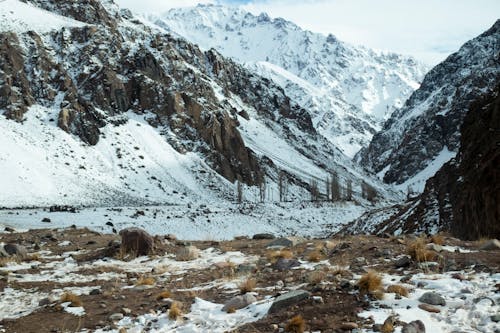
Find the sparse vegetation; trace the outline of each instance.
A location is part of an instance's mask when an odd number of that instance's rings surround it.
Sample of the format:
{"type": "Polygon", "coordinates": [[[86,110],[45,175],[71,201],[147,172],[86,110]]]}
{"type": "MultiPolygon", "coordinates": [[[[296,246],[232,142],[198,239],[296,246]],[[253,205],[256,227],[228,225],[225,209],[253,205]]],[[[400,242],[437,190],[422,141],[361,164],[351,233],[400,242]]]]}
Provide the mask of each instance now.
{"type": "Polygon", "coordinates": [[[389,286],[388,286],[386,291],[389,293],[394,293],[400,296],[408,297],[408,295],[409,293],[407,288],[401,285],[391,285],[389,286]]]}
{"type": "Polygon", "coordinates": [[[380,275],[376,272],[374,271],[369,271],[369,272],[362,276],[358,282],[357,284],[359,289],[360,293],[365,294],[373,294],[378,291],[382,291],[382,279],[380,275]]]}
{"type": "Polygon", "coordinates": [[[315,251],[310,252],[307,257],[309,262],[318,262],[322,260],[323,258],[323,257],[322,253],[318,250],[313,250],[315,251]]]}
{"type": "Polygon", "coordinates": [[[147,276],[141,276],[138,280],[136,284],[137,286],[146,285],[150,285],[148,286],[154,285],[156,281],[155,278],[147,276]]]}
{"type": "Polygon", "coordinates": [[[255,289],[256,285],[256,280],[252,278],[248,278],[250,279],[247,279],[240,284],[239,287],[241,294],[245,294],[246,293],[251,292],[255,289]]]}
{"type": "Polygon", "coordinates": [[[156,298],[157,300],[161,300],[171,298],[172,295],[170,291],[166,290],[163,291],[158,294],[157,294],[156,298]]]}
{"type": "Polygon", "coordinates": [[[431,242],[437,245],[444,245],[445,241],[445,239],[443,235],[438,233],[439,234],[435,234],[430,237],[431,242]]]}
{"type": "Polygon", "coordinates": [[[284,250],[271,251],[267,253],[267,257],[270,262],[273,263],[277,261],[277,260],[281,258],[285,259],[289,259],[293,258],[293,253],[291,250],[283,249],[284,250]]]}
{"type": "Polygon", "coordinates": [[[312,285],[316,285],[321,283],[326,277],[326,272],[316,270],[311,272],[307,275],[307,282],[312,285]]]}
{"type": "Polygon", "coordinates": [[[177,320],[181,315],[182,317],[182,304],[178,302],[173,302],[169,310],[168,316],[170,320],[177,320]]]}
{"type": "Polygon", "coordinates": [[[422,262],[431,261],[435,260],[437,257],[436,253],[434,251],[428,250],[426,248],[426,240],[423,238],[418,238],[415,240],[410,242],[407,247],[407,252],[412,258],[414,260],[418,262],[422,262]]]}
{"type": "Polygon", "coordinates": [[[295,333],[302,333],[305,331],[305,327],[306,325],[305,321],[301,315],[296,315],[286,324],[285,329],[286,332],[295,333]]]}
{"type": "Polygon", "coordinates": [[[79,296],[73,293],[69,292],[65,292],[61,297],[60,299],[61,303],[70,302],[70,306],[73,307],[81,307],[83,304],[79,296]]]}

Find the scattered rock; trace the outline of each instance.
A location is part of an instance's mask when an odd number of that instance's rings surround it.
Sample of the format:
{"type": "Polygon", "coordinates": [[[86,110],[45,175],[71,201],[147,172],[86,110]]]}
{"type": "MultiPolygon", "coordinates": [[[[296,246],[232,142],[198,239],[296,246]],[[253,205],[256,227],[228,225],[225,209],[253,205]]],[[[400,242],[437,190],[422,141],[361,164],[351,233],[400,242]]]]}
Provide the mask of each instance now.
{"type": "Polygon", "coordinates": [[[98,295],[102,294],[102,291],[101,290],[96,288],[96,289],[91,290],[89,293],[89,295],[98,295]]]}
{"type": "Polygon", "coordinates": [[[272,234],[266,233],[263,233],[259,234],[255,234],[253,237],[254,240],[271,240],[277,238],[272,234]]]}
{"type": "Polygon", "coordinates": [[[124,315],[128,315],[132,313],[132,310],[128,308],[125,307],[121,309],[121,311],[124,315]]]}
{"type": "Polygon", "coordinates": [[[137,256],[143,255],[147,255],[154,252],[154,241],[153,237],[144,230],[139,228],[132,227],[121,230],[119,233],[121,237],[121,249],[127,254],[131,254],[137,256]]]}
{"type": "Polygon", "coordinates": [[[27,249],[23,246],[16,244],[10,243],[3,246],[4,250],[10,255],[8,256],[16,256],[20,258],[26,258],[28,254],[27,251],[27,249]]]}
{"type": "Polygon", "coordinates": [[[6,253],[8,252],[4,250],[4,246],[2,245],[0,245],[0,258],[4,257],[2,258],[10,257],[9,253],[6,253]]]}
{"type": "Polygon", "coordinates": [[[190,245],[192,246],[187,246],[179,248],[176,254],[176,260],[179,261],[188,261],[196,259],[199,257],[199,250],[197,247],[190,245]]]}
{"type": "Polygon", "coordinates": [[[269,313],[273,313],[277,312],[294,304],[298,303],[303,300],[310,298],[310,293],[304,290],[295,290],[279,296],[275,300],[269,309],[269,313]]]}
{"type": "Polygon", "coordinates": [[[274,265],[274,268],[277,270],[281,271],[285,271],[290,269],[294,267],[297,267],[301,265],[299,261],[295,259],[291,259],[279,258],[274,265]]]}
{"type": "Polygon", "coordinates": [[[237,268],[237,272],[240,273],[244,274],[245,273],[252,273],[256,271],[257,270],[257,266],[254,264],[239,264],[237,268]]]}
{"type": "Polygon", "coordinates": [[[500,314],[495,314],[497,315],[493,315],[489,318],[494,322],[500,322],[500,314]]]}
{"type": "Polygon", "coordinates": [[[446,305],[446,301],[445,300],[442,296],[435,292],[425,292],[419,299],[420,302],[432,305],[442,305],[442,306],[446,305]]]}
{"type": "Polygon", "coordinates": [[[51,219],[46,217],[42,219],[41,222],[47,223],[51,223],[51,219]]]}
{"type": "Polygon", "coordinates": [[[48,305],[52,303],[51,301],[48,297],[44,297],[46,298],[42,298],[39,302],[38,305],[40,306],[44,306],[48,305]]]}
{"type": "Polygon", "coordinates": [[[394,263],[395,267],[398,268],[404,268],[410,266],[411,262],[411,257],[406,255],[404,255],[397,259],[396,260],[394,263]]]}
{"type": "Polygon", "coordinates": [[[236,296],[227,301],[222,309],[222,310],[226,312],[232,310],[236,310],[244,308],[249,305],[257,301],[257,299],[251,294],[247,293],[245,294],[236,296]]]}
{"type": "Polygon", "coordinates": [[[15,232],[15,229],[12,228],[7,226],[7,227],[4,228],[4,231],[7,232],[15,232]]]}
{"type": "Polygon", "coordinates": [[[112,313],[114,314],[110,315],[109,319],[112,321],[118,321],[122,319],[123,319],[124,315],[121,313],[112,313]]]}
{"type": "Polygon", "coordinates": [[[480,247],[480,250],[484,250],[488,251],[492,250],[496,250],[500,249],[500,241],[496,239],[493,239],[488,241],[480,247]]]}
{"type": "Polygon", "coordinates": [[[418,307],[423,310],[432,313],[440,313],[441,311],[440,309],[434,306],[424,303],[420,304],[419,303],[418,307]]]}
{"type": "Polygon", "coordinates": [[[401,332],[404,333],[425,333],[425,326],[422,321],[418,320],[416,320],[404,325],[401,332]]]}

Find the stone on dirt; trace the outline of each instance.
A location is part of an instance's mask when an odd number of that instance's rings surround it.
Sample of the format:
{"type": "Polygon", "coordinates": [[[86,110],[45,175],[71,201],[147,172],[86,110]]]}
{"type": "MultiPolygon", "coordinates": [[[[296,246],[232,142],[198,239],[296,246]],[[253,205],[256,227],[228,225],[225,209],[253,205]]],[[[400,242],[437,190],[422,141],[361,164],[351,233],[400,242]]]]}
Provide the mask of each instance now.
{"type": "Polygon", "coordinates": [[[139,228],[133,227],[121,230],[119,233],[121,237],[121,248],[126,254],[130,254],[138,256],[143,255],[147,255],[154,252],[154,240],[152,236],[144,230],[139,228]]]}
{"type": "Polygon", "coordinates": [[[309,298],[311,294],[307,291],[303,290],[294,290],[279,296],[274,301],[269,310],[269,313],[275,313],[281,310],[290,306],[298,303],[301,301],[309,298]]]}

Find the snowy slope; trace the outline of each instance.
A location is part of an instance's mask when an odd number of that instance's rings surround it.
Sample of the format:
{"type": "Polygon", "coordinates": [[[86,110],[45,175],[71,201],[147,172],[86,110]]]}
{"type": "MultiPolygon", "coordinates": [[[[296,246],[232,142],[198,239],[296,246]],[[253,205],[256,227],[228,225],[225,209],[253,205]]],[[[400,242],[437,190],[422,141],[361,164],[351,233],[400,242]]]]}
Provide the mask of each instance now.
{"type": "Polygon", "coordinates": [[[314,124],[318,131],[351,157],[363,146],[366,146],[374,133],[381,128],[382,122],[389,117],[394,108],[400,107],[412,91],[418,87],[426,68],[411,58],[389,53],[376,52],[365,48],[352,46],[338,40],[332,35],[326,36],[305,31],[291,22],[280,19],[271,19],[265,14],[256,16],[237,8],[209,5],[200,5],[192,8],[173,9],[160,17],[150,16],[149,19],[166,30],[174,32],[206,49],[215,48],[223,54],[244,63],[250,68],[273,80],[285,89],[286,93],[312,114],[314,124]]]}
{"type": "Polygon", "coordinates": [[[21,33],[29,31],[46,32],[64,27],[72,27],[83,26],[84,23],[57,15],[29,4],[24,3],[18,0],[4,0],[0,2],[0,32],[5,32],[9,31],[21,33]]]}

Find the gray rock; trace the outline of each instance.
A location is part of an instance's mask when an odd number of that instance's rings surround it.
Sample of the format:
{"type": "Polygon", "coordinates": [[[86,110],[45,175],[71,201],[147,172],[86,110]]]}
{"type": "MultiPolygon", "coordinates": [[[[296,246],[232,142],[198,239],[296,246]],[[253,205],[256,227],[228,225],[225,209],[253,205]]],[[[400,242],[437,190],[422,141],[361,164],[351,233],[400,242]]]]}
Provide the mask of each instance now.
{"type": "Polygon", "coordinates": [[[422,321],[418,320],[416,320],[404,325],[401,332],[404,333],[425,333],[425,326],[422,321]]]}
{"type": "Polygon", "coordinates": [[[10,257],[9,253],[6,250],[5,252],[4,246],[0,244],[0,258],[10,257]]]}
{"type": "Polygon", "coordinates": [[[118,321],[122,319],[123,319],[124,315],[121,313],[112,313],[114,314],[110,315],[109,319],[112,321],[118,321]]]}
{"type": "Polygon", "coordinates": [[[266,233],[263,233],[259,234],[255,234],[253,237],[254,240],[271,240],[277,238],[272,234],[266,233]]]}
{"type": "Polygon", "coordinates": [[[98,288],[91,290],[89,293],[89,295],[98,295],[102,294],[102,291],[99,289],[98,288]]]}
{"type": "Polygon", "coordinates": [[[199,250],[197,247],[190,245],[192,246],[188,246],[182,247],[176,252],[176,260],[179,261],[188,261],[196,259],[199,257],[199,250]]]}
{"type": "Polygon", "coordinates": [[[127,254],[131,254],[135,256],[146,255],[150,254],[154,252],[154,240],[152,236],[144,230],[139,228],[132,227],[121,230],[119,233],[121,237],[121,247],[123,251],[127,254]]]}
{"type": "Polygon", "coordinates": [[[269,309],[269,313],[275,313],[294,304],[298,303],[303,300],[310,298],[310,293],[304,290],[295,290],[279,296],[275,300],[269,309]]]}
{"type": "Polygon", "coordinates": [[[11,256],[16,256],[20,258],[26,258],[28,254],[27,249],[23,246],[16,244],[10,243],[5,245],[4,244],[3,249],[11,256]]]}
{"type": "Polygon", "coordinates": [[[500,322],[500,314],[495,314],[497,315],[493,315],[489,318],[494,322],[500,322]]]}
{"type": "Polygon", "coordinates": [[[445,300],[442,296],[435,292],[425,292],[419,299],[420,302],[432,305],[442,305],[442,306],[446,305],[446,301],[445,300]]]}
{"type": "Polygon", "coordinates": [[[256,271],[257,270],[257,266],[254,264],[240,264],[239,266],[238,264],[237,271],[239,273],[252,273],[256,271]]]}
{"type": "Polygon", "coordinates": [[[277,261],[274,265],[274,267],[276,270],[283,271],[289,270],[293,268],[293,267],[297,267],[301,265],[299,261],[295,259],[287,259],[281,258],[277,260],[277,261]]]}
{"type": "Polygon", "coordinates": [[[485,244],[480,247],[480,250],[485,250],[489,251],[492,250],[496,250],[500,249],[500,241],[496,239],[494,239],[487,241],[485,244]]]}
{"type": "Polygon", "coordinates": [[[411,262],[411,257],[406,255],[396,259],[396,261],[394,263],[395,267],[398,268],[402,268],[410,266],[411,262]]]}
{"type": "Polygon", "coordinates": [[[236,310],[244,308],[249,305],[257,301],[257,299],[252,295],[248,293],[247,294],[241,295],[236,296],[227,301],[222,309],[222,310],[227,312],[229,310],[236,310]]]}

